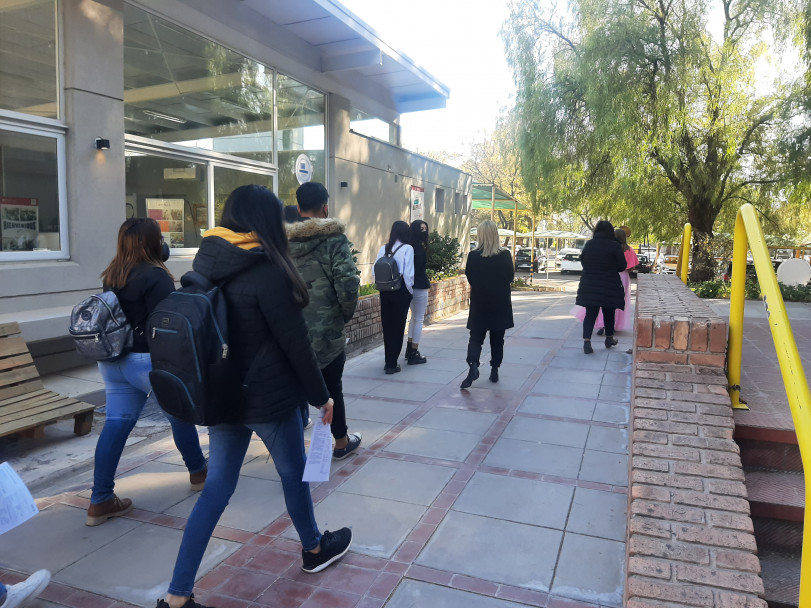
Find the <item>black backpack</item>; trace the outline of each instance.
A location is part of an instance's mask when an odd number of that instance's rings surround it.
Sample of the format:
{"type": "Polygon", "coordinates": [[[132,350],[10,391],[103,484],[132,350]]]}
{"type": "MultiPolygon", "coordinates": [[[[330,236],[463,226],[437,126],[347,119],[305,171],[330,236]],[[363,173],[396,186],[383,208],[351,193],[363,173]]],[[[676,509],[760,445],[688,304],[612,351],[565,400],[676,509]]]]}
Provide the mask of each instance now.
{"type": "Polygon", "coordinates": [[[229,352],[225,295],[220,288],[198,272],[191,271],[181,276],[181,288],[168,296],[156,306],[147,321],[147,337],[152,363],[152,370],[149,375],[152,388],[162,409],[180,420],[203,426],[214,426],[219,420],[219,413],[224,404],[240,395],[239,382],[232,371],[232,359],[229,352]]]}
{"type": "Polygon", "coordinates": [[[393,254],[403,246],[401,243],[398,247],[378,258],[373,267],[373,271],[375,280],[375,286],[380,292],[395,291],[399,290],[402,285],[402,276],[393,254]]]}
{"type": "Polygon", "coordinates": [[[133,345],[133,330],[122,308],[114,291],[106,291],[86,298],[72,309],[69,331],[77,351],[82,356],[97,361],[113,361],[128,353],[133,345]]]}

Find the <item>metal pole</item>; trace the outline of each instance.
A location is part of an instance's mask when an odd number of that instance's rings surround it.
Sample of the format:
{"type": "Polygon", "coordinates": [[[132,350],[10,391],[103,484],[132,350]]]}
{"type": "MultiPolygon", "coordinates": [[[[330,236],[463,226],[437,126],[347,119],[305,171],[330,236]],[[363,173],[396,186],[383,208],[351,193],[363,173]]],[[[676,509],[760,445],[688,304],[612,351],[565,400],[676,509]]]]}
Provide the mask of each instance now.
{"type": "Polygon", "coordinates": [[[495,202],[495,184],[491,184],[491,220],[494,220],[495,202]]]}
{"type": "Polygon", "coordinates": [[[742,349],[742,341],[745,295],[746,261],[748,246],[747,233],[740,213],[738,213],[735,224],[733,242],[733,256],[730,298],[729,329],[728,337],[727,364],[728,388],[733,408],[741,408],[749,409],[740,405],[740,392],[742,349]]]}
{"type": "Polygon", "coordinates": [[[684,227],[682,242],[680,250],[679,259],[677,269],[682,282],[686,284],[688,280],[688,273],[691,242],[691,223],[686,223],[684,227]]]}

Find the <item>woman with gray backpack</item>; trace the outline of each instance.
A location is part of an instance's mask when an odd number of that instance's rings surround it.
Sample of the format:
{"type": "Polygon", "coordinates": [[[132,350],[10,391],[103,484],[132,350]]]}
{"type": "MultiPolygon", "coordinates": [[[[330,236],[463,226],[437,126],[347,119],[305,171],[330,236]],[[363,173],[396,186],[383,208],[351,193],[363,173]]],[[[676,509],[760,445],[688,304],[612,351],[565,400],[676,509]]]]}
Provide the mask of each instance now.
{"type": "MultiPolygon", "coordinates": [[[[98,366],[105,385],[106,399],[106,419],[95,450],[94,479],[86,525],[95,527],[111,518],[128,514],[134,507],[131,499],[117,497],[114,492],[114,476],[126,442],[140,415],[151,391],[149,376],[152,366],[145,330],[147,318],[158,303],[174,290],[174,281],[163,261],[161,228],[155,220],[148,218],[132,218],[125,221],[119,230],[116,255],[101,275],[105,291],[113,292],[132,330],[132,347],[113,360],[99,360],[98,366]]],[[[206,479],[207,464],[201,449],[196,427],[168,415],[174,439],[189,472],[191,489],[197,491],[201,490],[206,479]]]]}
{"type": "Polygon", "coordinates": [[[414,251],[410,243],[411,236],[409,224],[403,221],[395,221],[392,226],[388,242],[380,248],[373,270],[375,285],[380,293],[381,322],[383,331],[385,359],[384,370],[386,374],[393,374],[402,371],[397,362],[402,351],[404,335],[409,307],[412,299],[414,280],[414,251]]]}

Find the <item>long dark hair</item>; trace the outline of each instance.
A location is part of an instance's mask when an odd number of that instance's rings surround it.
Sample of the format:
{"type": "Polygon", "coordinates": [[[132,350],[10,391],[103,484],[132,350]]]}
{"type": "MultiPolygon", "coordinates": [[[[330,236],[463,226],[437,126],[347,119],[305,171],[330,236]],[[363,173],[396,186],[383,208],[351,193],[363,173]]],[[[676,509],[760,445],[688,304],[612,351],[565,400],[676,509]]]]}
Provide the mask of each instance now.
{"type": "Polygon", "coordinates": [[[101,275],[104,284],[112,289],[119,289],[125,286],[134,267],[139,264],[146,264],[161,268],[171,275],[162,260],[162,236],[160,226],[156,220],[149,218],[129,218],[121,226],[118,234],[116,255],[101,275]]]}
{"type": "Polygon", "coordinates": [[[410,237],[412,246],[419,244],[422,246],[423,250],[427,250],[429,242],[429,229],[427,223],[422,220],[414,220],[410,226],[410,237]],[[421,228],[424,224],[426,231],[423,232],[421,228]]]}
{"type": "Polygon", "coordinates": [[[616,239],[620,244],[623,251],[626,251],[630,249],[630,247],[627,243],[627,236],[625,231],[621,228],[614,229],[614,234],[616,239]]]}
{"type": "Polygon", "coordinates": [[[262,246],[265,254],[272,263],[282,269],[292,288],[294,301],[304,308],[309,302],[309,296],[306,286],[289,254],[288,242],[282,219],[282,203],[274,193],[266,187],[254,184],[237,187],[226,200],[220,225],[235,232],[253,234],[262,246]]]}
{"type": "Polygon", "coordinates": [[[409,225],[404,221],[397,220],[392,225],[389,240],[385,247],[386,254],[391,254],[393,245],[399,240],[401,244],[411,244],[409,225]]]}
{"type": "Polygon", "coordinates": [[[593,232],[593,237],[596,238],[600,236],[604,238],[615,239],[614,228],[610,221],[606,220],[599,220],[596,225],[593,232]]]}

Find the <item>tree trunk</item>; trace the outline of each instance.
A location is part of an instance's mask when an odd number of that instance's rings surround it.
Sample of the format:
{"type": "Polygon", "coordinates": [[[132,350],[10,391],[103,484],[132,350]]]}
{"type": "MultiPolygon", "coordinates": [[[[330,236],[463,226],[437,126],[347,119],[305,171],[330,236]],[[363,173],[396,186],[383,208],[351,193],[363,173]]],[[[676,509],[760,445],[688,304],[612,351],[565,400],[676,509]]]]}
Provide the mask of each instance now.
{"type": "Polygon", "coordinates": [[[714,222],[715,216],[708,201],[703,201],[689,206],[688,216],[692,229],[691,264],[689,279],[692,282],[714,281],[717,272],[712,243],[713,236],[712,229],[714,222]]]}

